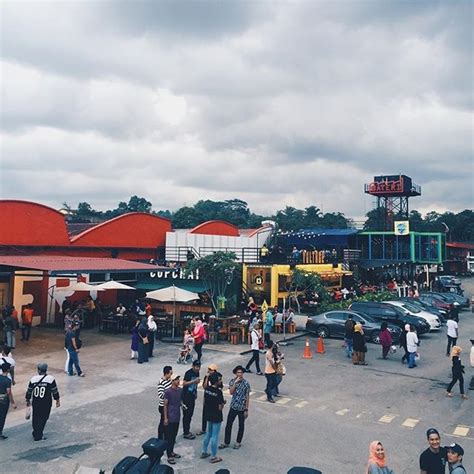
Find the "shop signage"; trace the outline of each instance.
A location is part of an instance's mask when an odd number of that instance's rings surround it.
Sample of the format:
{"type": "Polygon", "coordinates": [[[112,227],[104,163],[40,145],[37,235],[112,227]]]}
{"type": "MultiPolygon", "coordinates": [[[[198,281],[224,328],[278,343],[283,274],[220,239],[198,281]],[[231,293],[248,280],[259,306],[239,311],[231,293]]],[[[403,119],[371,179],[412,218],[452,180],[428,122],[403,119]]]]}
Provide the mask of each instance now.
{"type": "Polygon", "coordinates": [[[199,271],[188,273],[186,273],[184,269],[180,268],[181,269],[175,268],[177,269],[171,269],[162,271],[150,272],[150,278],[165,279],[170,279],[191,280],[199,280],[199,271]]]}

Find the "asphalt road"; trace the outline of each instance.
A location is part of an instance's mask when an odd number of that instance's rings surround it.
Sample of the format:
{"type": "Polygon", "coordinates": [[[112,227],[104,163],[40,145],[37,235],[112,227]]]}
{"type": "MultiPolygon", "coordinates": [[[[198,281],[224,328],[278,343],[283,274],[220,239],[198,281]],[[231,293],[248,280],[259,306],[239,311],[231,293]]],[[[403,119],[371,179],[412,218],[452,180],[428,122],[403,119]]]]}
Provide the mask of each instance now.
{"type": "MultiPolygon", "coordinates": [[[[412,370],[401,364],[398,352],[385,361],[381,358],[381,347],[370,344],[367,356],[368,366],[353,366],[345,356],[341,340],[327,340],[325,355],[314,354],[317,339],[310,339],[314,359],[302,359],[304,339],[298,339],[284,349],[288,373],[281,386],[282,397],[276,405],[264,401],[265,379],[254,374],[247,375],[252,387],[251,406],[242,448],[238,451],[229,449],[220,452],[225,461],[215,466],[199,458],[202,440],[188,441],[179,436],[176,451],[183,456],[175,467],[175,472],[212,474],[219,468],[227,468],[234,474],[282,474],[295,464],[319,468],[325,474],[364,473],[369,442],[378,438],[386,447],[389,465],[397,473],[418,473],[418,456],[425,447],[425,430],[432,426],[440,429],[443,443],[459,442],[466,451],[464,464],[469,473],[474,470],[474,391],[468,401],[462,401],[456,386],[452,400],[444,396],[450,373],[450,360],[445,355],[446,334],[444,329],[422,337],[418,367],[412,370]]],[[[30,423],[24,420],[24,404],[8,415],[5,432],[10,438],[0,444],[0,472],[17,473],[73,473],[80,466],[104,469],[109,472],[117,461],[127,455],[139,455],[141,443],[155,434],[158,420],[155,387],[163,366],[170,363],[181,375],[188,367],[176,365],[176,346],[160,345],[152,362],[142,366],[128,360],[129,341],[122,338],[108,338],[107,342],[84,347],[80,362],[87,374],[84,379],[67,377],[61,370],[64,363],[64,351],[55,338],[53,346],[41,347],[47,351],[40,355],[34,349],[18,354],[18,383],[13,389],[18,402],[22,400],[26,382],[39,359],[47,360],[62,392],[62,408],[54,409],[45,431],[48,440],[37,443],[32,442],[30,423]]],[[[216,362],[227,380],[236,364],[246,362],[248,357],[205,347],[203,364],[216,362]]],[[[469,366],[470,337],[474,337],[474,314],[466,310],[461,313],[459,342],[464,350],[463,358],[468,386],[472,370],[469,366]]],[[[192,426],[193,431],[199,429],[202,397],[200,392],[192,426]]],[[[463,285],[472,294],[474,279],[463,285]]]]}

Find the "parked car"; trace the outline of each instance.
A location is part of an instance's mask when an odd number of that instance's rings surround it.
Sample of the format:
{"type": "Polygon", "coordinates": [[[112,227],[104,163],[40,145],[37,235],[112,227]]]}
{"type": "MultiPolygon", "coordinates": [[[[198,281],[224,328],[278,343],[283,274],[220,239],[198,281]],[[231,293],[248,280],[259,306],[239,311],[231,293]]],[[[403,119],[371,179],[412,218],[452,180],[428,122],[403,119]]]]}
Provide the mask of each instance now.
{"type": "Polygon", "coordinates": [[[383,303],[401,308],[406,314],[414,316],[420,317],[429,323],[431,330],[439,330],[441,327],[441,323],[438,317],[409,303],[402,301],[391,300],[383,303]]]}
{"type": "Polygon", "coordinates": [[[466,297],[456,293],[448,292],[450,293],[446,293],[430,292],[434,295],[437,295],[441,297],[446,301],[452,303],[456,306],[460,306],[458,307],[463,308],[469,309],[470,303],[469,298],[466,297]]]}
{"type": "Polygon", "coordinates": [[[444,299],[430,292],[431,293],[421,293],[418,298],[422,302],[436,307],[443,310],[447,311],[447,315],[453,315],[455,311],[454,304],[450,303],[444,299]]]}
{"type": "Polygon", "coordinates": [[[431,305],[422,301],[418,298],[412,297],[402,297],[398,300],[404,301],[416,306],[420,309],[427,311],[432,314],[438,317],[441,323],[441,324],[445,324],[447,319],[448,311],[444,309],[431,305]]]}
{"type": "Polygon", "coordinates": [[[430,325],[423,319],[416,316],[412,316],[407,314],[397,307],[378,302],[364,302],[356,301],[351,304],[350,308],[351,310],[364,313],[379,321],[384,321],[389,322],[403,328],[407,324],[413,325],[419,335],[426,333],[430,331],[430,325]]]}
{"type": "MultiPolygon", "coordinates": [[[[350,314],[352,315],[354,322],[362,324],[364,330],[364,334],[367,340],[377,344],[380,342],[379,335],[381,322],[364,313],[346,310],[336,310],[309,317],[307,321],[306,330],[319,336],[324,338],[331,337],[344,337],[345,331],[345,322],[350,314]]],[[[394,342],[398,341],[401,334],[401,330],[399,326],[389,323],[388,328],[392,335],[394,342]]]]}

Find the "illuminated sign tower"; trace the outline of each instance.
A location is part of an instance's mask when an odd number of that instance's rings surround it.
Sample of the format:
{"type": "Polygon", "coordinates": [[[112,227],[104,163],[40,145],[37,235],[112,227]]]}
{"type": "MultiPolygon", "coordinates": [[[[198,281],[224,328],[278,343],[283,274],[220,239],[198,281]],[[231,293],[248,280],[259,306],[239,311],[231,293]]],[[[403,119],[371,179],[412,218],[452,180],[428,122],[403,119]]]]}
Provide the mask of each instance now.
{"type": "Polygon", "coordinates": [[[382,176],[375,176],[373,182],[364,185],[365,193],[377,197],[376,207],[384,230],[393,230],[393,225],[394,219],[401,220],[408,220],[409,210],[409,197],[421,196],[421,187],[413,183],[411,178],[405,175],[386,175],[382,176]]]}

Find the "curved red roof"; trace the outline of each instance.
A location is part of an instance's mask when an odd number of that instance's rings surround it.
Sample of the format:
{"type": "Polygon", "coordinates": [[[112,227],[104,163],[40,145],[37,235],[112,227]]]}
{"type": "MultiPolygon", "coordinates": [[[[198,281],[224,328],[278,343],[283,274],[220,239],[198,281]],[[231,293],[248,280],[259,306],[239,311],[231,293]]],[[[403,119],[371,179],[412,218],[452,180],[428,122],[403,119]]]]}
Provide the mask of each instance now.
{"type": "Polygon", "coordinates": [[[71,239],[71,245],[79,247],[105,247],[122,248],[126,247],[131,248],[155,248],[159,246],[164,246],[166,241],[166,232],[171,231],[171,221],[163,217],[145,213],[136,212],[122,215],[99,224],[79,234],[71,239]]]}
{"type": "Polygon", "coordinates": [[[239,230],[236,226],[225,221],[219,220],[212,220],[203,223],[195,227],[188,232],[194,234],[207,234],[211,235],[232,236],[237,237],[240,235],[239,230]]]}
{"type": "Polygon", "coordinates": [[[67,229],[63,214],[56,210],[45,205],[33,202],[17,200],[0,200],[0,211],[2,230],[0,234],[0,245],[23,246],[69,246],[69,239],[67,229]]]}

